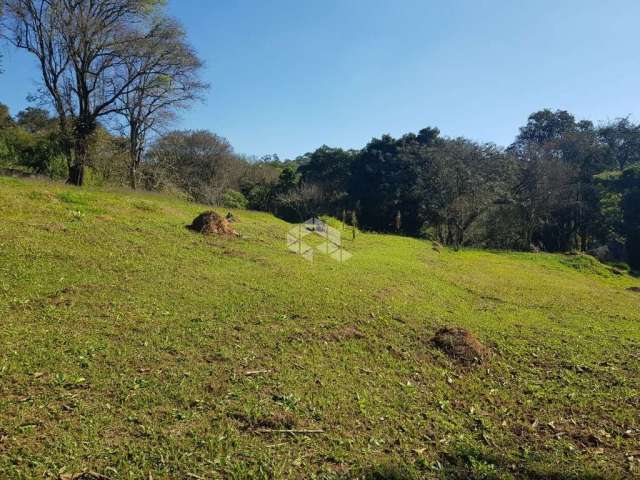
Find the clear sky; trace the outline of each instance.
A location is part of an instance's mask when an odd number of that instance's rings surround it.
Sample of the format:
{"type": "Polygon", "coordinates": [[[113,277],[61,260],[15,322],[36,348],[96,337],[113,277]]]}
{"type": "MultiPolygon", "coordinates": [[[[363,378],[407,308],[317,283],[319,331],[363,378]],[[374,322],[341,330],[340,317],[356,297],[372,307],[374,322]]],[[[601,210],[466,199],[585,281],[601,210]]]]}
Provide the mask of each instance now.
{"type": "MultiPolygon", "coordinates": [[[[640,120],[640,0],[529,0],[169,0],[169,11],[184,23],[191,41],[207,64],[203,77],[213,85],[204,104],[184,113],[176,128],[209,129],[228,138],[238,152],[259,155],[276,152],[283,158],[292,158],[323,145],[360,148],[371,138],[386,133],[397,135],[435,125],[447,136],[462,136],[507,146],[531,112],[545,107],[567,109],[580,118],[604,121],[627,115],[640,120]]],[[[28,105],[26,95],[34,89],[37,73],[32,58],[3,46],[5,74],[0,75],[0,101],[9,105],[14,113],[28,105]]]]}

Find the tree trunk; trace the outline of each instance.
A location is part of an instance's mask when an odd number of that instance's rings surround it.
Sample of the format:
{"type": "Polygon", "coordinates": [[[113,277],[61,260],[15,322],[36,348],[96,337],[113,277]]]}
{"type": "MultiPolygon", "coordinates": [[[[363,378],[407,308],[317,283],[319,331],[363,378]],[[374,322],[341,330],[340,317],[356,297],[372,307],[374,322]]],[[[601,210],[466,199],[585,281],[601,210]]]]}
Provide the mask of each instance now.
{"type": "Polygon", "coordinates": [[[74,147],[74,155],[73,162],[69,168],[69,174],[67,182],[69,184],[77,186],[82,186],[84,182],[84,177],[86,161],[88,156],[88,144],[87,139],[78,139],[77,137],[74,147]]]}
{"type": "Polygon", "coordinates": [[[129,177],[130,187],[132,190],[136,190],[137,186],[137,179],[136,177],[137,171],[136,167],[135,162],[132,161],[130,165],[129,172],[129,177]]]}
{"type": "Polygon", "coordinates": [[[77,186],[82,186],[84,182],[84,165],[75,163],[69,167],[69,175],[66,183],[77,186]]]}
{"type": "Polygon", "coordinates": [[[139,124],[134,121],[130,121],[129,140],[129,183],[131,189],[136,190],[137,186],[137,180],[136,176],[138,167],[140,164],[142,156],[142,149],[140,145],[140,141],[139,124]]]}
{"type": "Polygon", "coordinates": [[[69,171],[69,176],[67,183],[77,186],[82,186],[84,182],[85,167],[89,162],[91,138],[96,128],[96,124],[94,119],[87,117],[78,119],[74,131],[74,155],[73,162],[70,166],[69,171]]]}

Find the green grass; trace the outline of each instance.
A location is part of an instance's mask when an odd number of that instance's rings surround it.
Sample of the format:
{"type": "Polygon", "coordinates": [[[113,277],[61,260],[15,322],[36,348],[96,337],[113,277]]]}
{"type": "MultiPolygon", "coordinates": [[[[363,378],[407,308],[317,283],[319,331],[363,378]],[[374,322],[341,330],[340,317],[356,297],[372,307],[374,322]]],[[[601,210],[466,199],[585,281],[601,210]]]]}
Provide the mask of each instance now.
{"type": "Polygon", "coordinates": [[[342,265],[320,254],[312,264],[285,249],[288,224],[262,212],[234,211],[241,238],[206,238],[184,228],[204,207],[158,195],[72,188],[47,182],[0,178],[0,478],[66,478],[83,471],[95,471],[110,479],[287,478],[558,478],[631,478],[640,472],[640,294],[627,289],[640,281],[626,274],[616,274],[587,258],[540,254],[434,250],[429,242],[387,235],[359,234],[355,241],[346,233],[345,247],[354,257],[342,265]],[[429,342],[437,328],[447,325],[466,327],[495,352],[489,363],[477,368],[459,368],[429,342]],[[322,429],[322,434],[264,433],[262,428],[322,429]]]}

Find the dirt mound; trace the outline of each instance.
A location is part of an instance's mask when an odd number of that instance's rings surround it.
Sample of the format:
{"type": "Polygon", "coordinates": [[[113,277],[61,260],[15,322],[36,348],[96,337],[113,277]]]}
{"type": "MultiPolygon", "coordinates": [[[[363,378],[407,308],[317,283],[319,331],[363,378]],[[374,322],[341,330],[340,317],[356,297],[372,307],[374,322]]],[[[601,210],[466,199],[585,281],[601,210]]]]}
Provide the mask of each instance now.
{"type": "Polygon", "coordinates": [[[632,292],[640,293],[640,287],[630,287],[626,290],[628,290],[632,292]]]}
{"type": "Polygon", "coordinates": [[[453,327],[444,327],[437,331],[431,342],[453,360],[463,365],[482,364],[489,358],[490,352],[473,334],[461,328],[453,327]]]}
{"type": "Polygon", "coordinates": [[[228,220],[222,217],[213,211],[208,211],[202,213],[196,217],[188,228],[203,234],[212,235],[238,235],[231,226],[228,220]]]}

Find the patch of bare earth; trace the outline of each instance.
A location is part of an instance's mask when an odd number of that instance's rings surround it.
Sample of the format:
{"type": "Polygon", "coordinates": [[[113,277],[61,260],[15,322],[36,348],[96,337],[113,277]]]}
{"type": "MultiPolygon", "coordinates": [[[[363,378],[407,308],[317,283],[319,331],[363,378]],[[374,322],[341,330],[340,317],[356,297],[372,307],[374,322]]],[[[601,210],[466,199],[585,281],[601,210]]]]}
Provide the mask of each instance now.
{"type": "Polygon", "coordinates": [[[213,211],[208,211],[202,213],[196,217],[188,228],[194,231],[207,235],[214,235],[225,236],[229,235],[238,236],[237,232],[232,227],[228,220],[213,211]]]}
{"type": "Polygon", "coordinates": [[[461,365],[468,366],[485,363],[489,358],[491,354],[490,350],[486,347],[472,334],[464,329],[456,327],[444,327],[436,332],[435,336],[431,339],[431,343],[446,354],[450,358],[461,365]]]}

